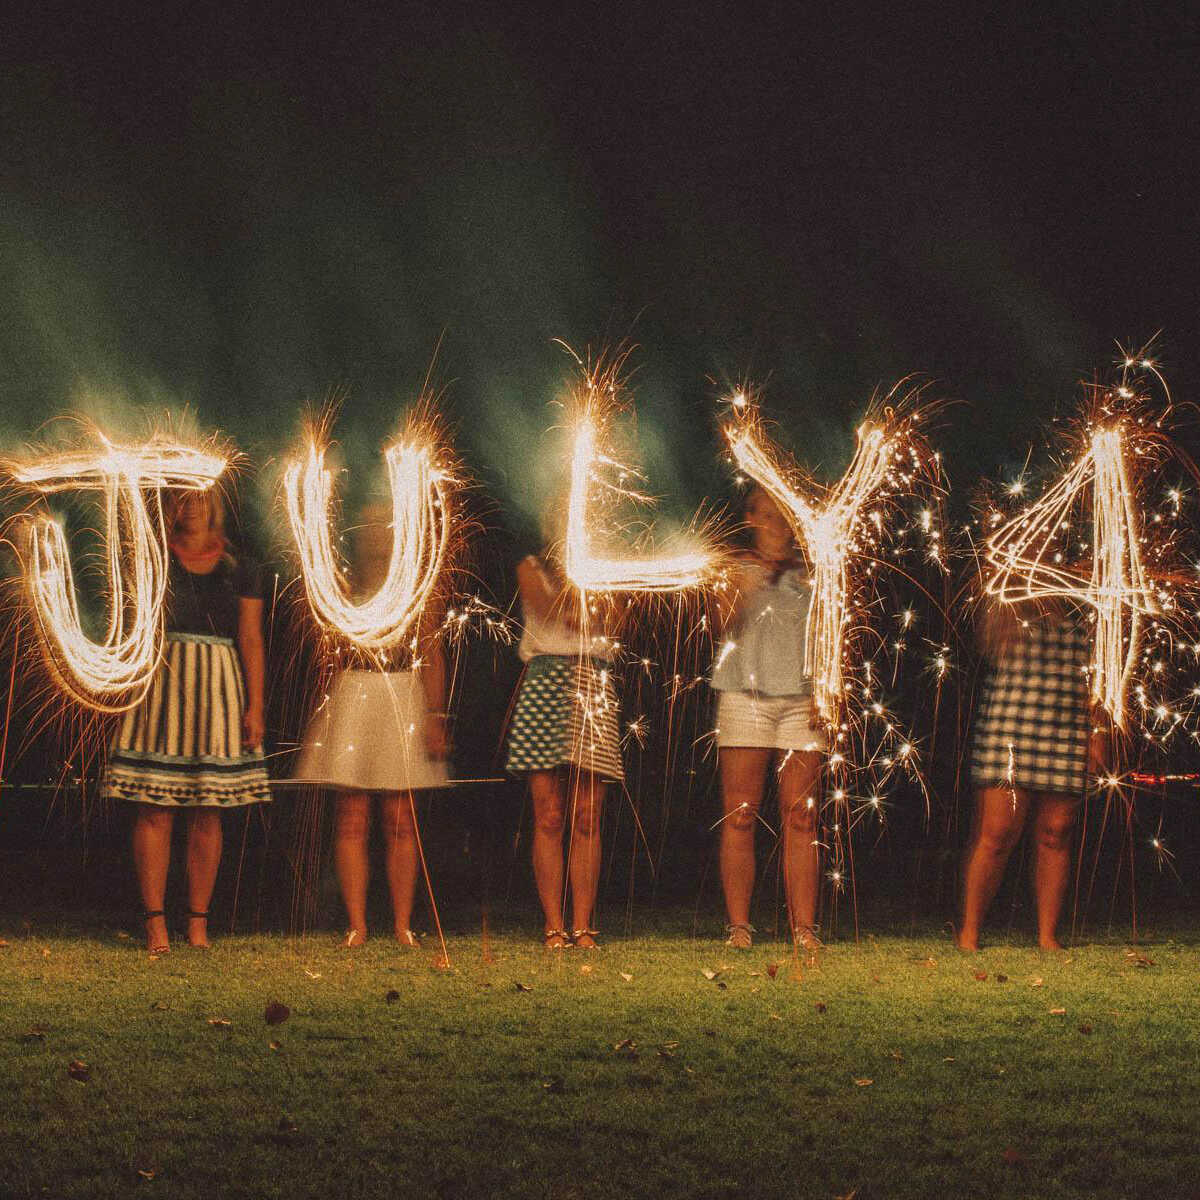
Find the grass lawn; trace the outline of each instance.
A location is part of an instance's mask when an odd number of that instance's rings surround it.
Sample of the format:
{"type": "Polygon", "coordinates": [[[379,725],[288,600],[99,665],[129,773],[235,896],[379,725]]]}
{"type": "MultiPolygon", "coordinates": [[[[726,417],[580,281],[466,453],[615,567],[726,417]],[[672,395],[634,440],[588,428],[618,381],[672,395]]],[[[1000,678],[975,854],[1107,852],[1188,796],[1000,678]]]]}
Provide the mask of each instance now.
{"type": "Polygon", "coordinates": [[[835,942],[810,966],[773,941],[740,955],[691,937],[683,917],[654,938],[610,938],[601,952],[548,955],[522,932],[450,939],[451,969],[435,970],[433,950],[403,953],[381,937],[355,953],[339,949],[332,935],[226,937],[208,954],[181,946],[154,962],[114,929],[8,930],[0,954],[0,1193],[5,1197],[148,1197],[657,1196],[1200,1196],[1200,1011],[1197,933],[1155,936],[1138,947],[1100,940],[1053,957],[1021,945],[997,945],[974,958],[960,957],[940,933],[835,942]],[[291,1009],[285,1022],[266,1024],[269,1002],[291,1009]]]}

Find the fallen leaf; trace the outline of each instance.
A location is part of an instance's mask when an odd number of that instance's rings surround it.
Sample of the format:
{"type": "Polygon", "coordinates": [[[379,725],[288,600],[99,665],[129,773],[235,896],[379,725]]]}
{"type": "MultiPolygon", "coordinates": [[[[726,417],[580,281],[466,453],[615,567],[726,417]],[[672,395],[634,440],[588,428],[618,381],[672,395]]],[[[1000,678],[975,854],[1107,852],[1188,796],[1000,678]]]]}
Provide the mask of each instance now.
{"type": "Polygon", "coordinates": [[[584,975],[592,973],[593,967],[589,964],[585,964],[580,967],[580,973],[584,975]]]}
{"type": "Polygon", "coordinates": [[[702,968],[701,972],[705,979],[711,982],[717,978],[718,972],[708,968],[702,968]]]}
{"type": "Polygon", "coordinates": [[[889,1057],[896,1061],[903,1061],[904,1057],[903,1053],[897,1050],[893,1050],[889,1052],[889,1057]]]}
{"type": "Polygon", "coordinates": [[[35,1025],[30,1027],[23,1036],[23,1040],[30,1041],[44,1041],[48,1030],[42,1026],[35,1025]]]}
{"type": "Polygon", "coordinates": [[[773,1012],[768,1015],[770,1020],[778,1021],[782,1022],[783,1020],[782,1016],[777,1013],[773,1012]]]}
{"type": "Polygon", "coordinates": [[[400,992],[394,989],[390,989],[385,996],[385,1001],[388,1003],[393,1003],[397,1001],[401,998],[400,992]]]}
{"type": "Polygon", "coordinates": [[[208,1024],[211,1026],[224,1028],[232,1025],[231,1019],[223,1017],[217,1017],[208,1019],[208,1024]]]}
{"type": "Polygon", "coordinates": [[[42,956],[45,958],[49,958],[51,955],[51,950],[48,948],[42,948],[42,956]]]}
{"type": "Polygon", "coordinates": [[[1004,1150],[1002,1157],[1005,1164],[1012,1166],[1017,1166],[1024,1163],[1024,1158],[1016,1149],[1009,1147],[1004,1150]]]}
{"type": "Polygon", "coordinates": [[[0,938],[0,948],[6,948],[9,946],[9,942],[5,939],[0,938]]]}
{"type": "Polygon", "coordinates": [[[1050,1015],[1065,1015],[1066,1011],[1065,1007],[1054,1007],[1049,1010],[1050,1015]]]}
{"type": "Polygon", "coordinates": [[[155,1178],[157,1173],[155,1169],[151,1168],[137,1168],[137,1175],[141,1178],[147,1181],[151,1181],[155,1178]]]}
{"type": "Polygon", "coordinates": [[[70,1078],[80,1081],[88,1081],[90,1078],[90,1069],[86,1063],[81,1060],[76,1059],[71,1061],[67,1067],[67,1072],[70,1078]]]}
{"type": "Polygon", "coordinates": [[[985,981],[988,977],[987,971],[977,970],[974,973],[975,980],[980,981],[985,981]]]}
{"type": "Polygon", "coordinates": [[[780,964],[777,962],[773,962],[766,965],[766,974],[772,979],[776,978],[780,964]]]}
{"type": "Polygon", "coordinates": [[[995,977],[995,981],[1000,984],[1006,983],[1008,979],[1007,975],[1001,974],[997,974],[995,977]]]}
{"type": "Polygon", "coordinates": [[[826,1013],[827,1005],[823,1002],[817,1001],[814,1006],[815,1010],[818,1014],[826,1013]]]}
{"type": "Polygon", "coordinates": [[[167,1001],[159,999],[155,1001],[149,1006],[151,1011],[167,1011],[169,1007],[167,1001]]]}
{"type": "Polygon", "coordinates": [[[921,960],[917,960],[920,965],[927,968],[936,968],[938,962],[931,955],[921,960]]]}
{"type": "Polygon", "coordinates": [[[278,1041],[271,1041],[269,1044],[269,1050],[278,1052],[282,1048],[282,1044],[278,1041]]]}
{"type": "Polygon", "coordinates": [[[956,1062],[956,1058],[953,1056],[944,1057],[942,1061],[948,1063],[956,1062]]]}
{"type": "Polygon", "coordinates": [[[307,977],[314,980],[322,978],[322,973],[309,971],[307,968],[304,968],[304,972],[307,977]]]}
{"type": "Polygon", "coordinates": [[[631,1038],[625,1038],[613,1045],[613,1052],[624,1057],[634,1059],[638,1058],[636,1042],[631,1038]]]}
{"type": "Polygon", "coordinates": [[[1143,969],[1151,967],[1155,965],[1154,960],[1138,952],[1130,951],[1125,955],[1135,967],[1143,969]]]}
{"type": "Polygon", "coordinates": [[[282,1024],[289,1018],[291,1011],[287,1006],[277,1001],[272,1001],[265,1006],[264,1017],[265,1023],[270,1026],[282,1024]]]}
{"type": "Polygon", "coordinates": [[[542,1082],[542,1087],[551,1094],[563,1094],[565,1090],[565,1084],[562,1077],[556,1076],[542,1082]]]}
{"type": "Polygon", "coordinates": [[[625,972],[619,972],[620,976],[624,981],[628,982],[632,982],[633,978],[633,975],[625,972]]]}
{"type": "Polygon", "coordinates": [[[1093,1031],[1093,1027],[1089,1024],[1081,1024],[1079,1027],[1079,1032],[1084,1035],[1090,1035],[1093,1031]]]}
{"type": "Polygon", "coordinates": [[[669,1059],[674,1057],[674,1050],[678,1043],[665,1043],[657,1047],[656,1053],[660,1057],[669,1059]]]}
{"type": "Polygon", "coordinates": [[[1044,981],[1042,977],[1035,977],[1030,984],[1031,987],[1038,988],[1044,986],[1044,981]]]}
{"type": "Polygon", "coordinates": [[[856,1087],[867,1087],[873,1085],[874,1080],[869,1078],[855,1078],[853,1081],[856,1087]]]}
{"type": "Polygon", "coordinates": [[[514,983],[515,990],[526,993],[531,992],[534,990],[532,986],[519,982],[514,983]]]}
{"type": "Polygon", "coordinates": [[[871,977],[872,981],[877,984],[882,983],[881,977],[877,974],[873,974],[871,977]]]}

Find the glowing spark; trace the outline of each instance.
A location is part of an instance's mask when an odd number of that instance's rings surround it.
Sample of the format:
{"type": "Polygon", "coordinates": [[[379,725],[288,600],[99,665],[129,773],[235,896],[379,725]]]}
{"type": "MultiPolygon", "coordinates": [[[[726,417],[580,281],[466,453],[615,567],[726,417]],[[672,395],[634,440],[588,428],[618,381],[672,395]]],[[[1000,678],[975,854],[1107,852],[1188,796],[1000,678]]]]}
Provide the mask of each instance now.
{"type": "Polygon", "coordinates": [[[986,558],[993,571],[985,590],[1004,603],[1060,596],[1092,607],[1096,613],[1091,670],[1093,700],[1104,707],[1118,728],[1126,728],[1125,698],[1129,679],[1139,653],[1144,617],[1159,611],[1141,559],[1142,536],[1126,460],[1127,447],[1123,423],[1094,430],[1083,453],[1069,471],[1035,503],[993,532],[986,545],[986,558]],[[1067,514],[1090,485],[1092,492],[1092,543],[1095,548],[1090,575],[1087,580],[1060,564],[1063,556],[1052,548],[1053,540],[1067,523],[1067,514]]]}
{"type": "Polygon", "coordinates": [[[812,569],[812,585],[805,639],[805,670],[813,677],[816,712],[827,721],[833,720],[844,691],[844,640],[848,616],[848,561],[857,548],[854,535],[864,505],[878,492],[895,468],[895,442],[884,427],[865,422],[858,430],[856,452],[846,474],[828,493],[823,504],[814,503],[790,485],[772,453],[762,447],[753,421],[725,429],[737,465],[767,491],[780,506],[807,553],[812,569]]]}
{"type": "Polygon", "coordinates": [[[103,639],[90,639],[82,627],[66,535],[58,522],[42,516],[31,523],[27,540],[27,582],[39,640],[60,682],[77,701],[101,711],[116,712],[134,706],[144,695],[159,660],[169,556],[161,520],[161,489],[166,487],[207,490],[226,468],[224,457],[158,437],[136,446],[116,445],[98,433],[101,448],[42,456],[34,461],[8,467],[16,482],[45,494],[79,489],[103,492],[105,515],[103,533],[109,607],[103,639]],[[147,504],[146,491],[153,492],[153,506],[147,504]],[[122,539],[128,539],[128,548],[123,554],[122,539]],[[160,517],[156,525],[151,509],[160,517]]]}
{"type": "Polygon", "coordinates": [[[571,482],[564,549],[564,567],[567,578],[581,592],[670,592],[694,588],[706,582],[715,564],[714,552],[697,538],[681,538],[687,545],[676,553],[643,558],[606,554],[595,546],[597,539],[591,493],[601,486],[625,499],[645,501],[645,497],[618,484],[607,483],[602,476],[602,469],[615,470],[619,481],[633,473],[602,453],[597,418],[592,409],[595,389],[589,387],[589,401],[576,427],[572,457],[571,482]]]}
{"type": "Polygon", "coordinates": [[[452,479],[435,464],[435,448],[417,433],[388,447],[384,454],[392,506],[392,544],[385,577],[374,595],[358,603],[350,601],[342,567],[333,549],[330,526],[333,486],[332,473],[323,465],[327,447],[311,437],[304,455],[288,466],[283,480],[290,527],[299,553],[304,583],[311,608],[318,622],[363,650],[378,651],[397,645],[410,633],[432,592],[447,551],[450,536],[449,493],[452,479]]]}

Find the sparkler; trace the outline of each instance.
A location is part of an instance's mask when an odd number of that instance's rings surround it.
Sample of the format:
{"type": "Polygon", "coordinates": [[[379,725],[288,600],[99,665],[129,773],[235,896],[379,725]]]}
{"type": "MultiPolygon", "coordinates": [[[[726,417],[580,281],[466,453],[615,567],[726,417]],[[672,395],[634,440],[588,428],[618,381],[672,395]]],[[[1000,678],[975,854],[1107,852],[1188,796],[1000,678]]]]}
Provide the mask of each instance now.
{"type": "Polygon", "coordinates": [[[431,436],[415,425],[406,436],[384,450],[391,499],[392,517],[392,544],[385,578],[372,596],[357,603],[350,599],[344,570],[334,550],[330,531],[334,476],[324,463],[328,446],[313,433],[303,454],[287,467],[284,478],[285,501],[290,525],[300,558],[303,579],[310,606],[319,624],[364,651],[381,652],[398,645],[410,633],[431,595],[444,562],[451,536],[450,493],[454,481],[449,471],[438,466],[438,451],[431,436]]]}
{"type": "Polygon", "coordinates": [[[26,580],[40,644],[59,681],[78,702],[100,711],[115,712],[134,706],[146,692],[160,656],[168,557],[161,511],[161,488],[208,489],[227,467],[224,456],[156,436],[141,445],[121,446],[98,434],[99,448],[41,456],[26,463],[9,464],[8,472],[19,485],[44,494],[75,490],[97,490],[104,494],[103,544],[107,576],[108,610],[104,637],[96,642],[83,631],[66,533],[57,521],[42,516],[30,522],[26,542],[26,580]],[[153,493],[153,505],[147,503],[146,491],[153,493]]]}
{"type": "Polygon", "coordinates": [[[764,435],[759,417],[742,392],[734,399],[735,420],[724,429],[734,460],[741,471],[764,488],[780,507],[809,560],[813,574],[805,640],[805,671],[813,677],[816,711],[827,723],[835,720],[844,696],[845,641],[850,619],[851,584],[850,565],[882,531],[883,504],[866,513],[865,507],[884,492],[909,489],[921,465],[911,426],[917,419],[916,411],[901,415],[888,407],[859,426],[854,457],[844,476],[831,488],[824,489],[805,473],[784,466],[764,435]]]}
{"type": "Polygon", "coordinates": [[[1160,610],[1141,558],[1142,531],[1128,464],[1131,431],[1137,429],[1129,419],[1119,419],[1091,431],[1084,451],[1069,470],[1034,503],[995,530],[986,542],[985,559],[992,570],[985,592],[1004,603],[1062,597],[1094,609],[1096,615],[1091,666],[1092,700],[1106,710],[1116,728],[1127,727],[1126,697],[1129,681],[1140,652],[1144,618],[1160,610]],[[1059,539],[1072,511],[1091,488],[1091,570],[1086,577],[1065,562],[1059,539]]]}
{"type": "Polygon", "coordinates": [[[605,528],[604,501],[649,503],[647,496],[627,486],[625,480],[641,476],[604,452],[604,431],[621,390],[619,375],[623,357],[586,366],[574,400],[579,417],[574,431],[563,560],[566,578],[582,593],[677,592],[700,587],[711,578],[718,554],[701,535],[678,535],[674,550],[641,556],[614,551],[615,531],[605,528]]]}

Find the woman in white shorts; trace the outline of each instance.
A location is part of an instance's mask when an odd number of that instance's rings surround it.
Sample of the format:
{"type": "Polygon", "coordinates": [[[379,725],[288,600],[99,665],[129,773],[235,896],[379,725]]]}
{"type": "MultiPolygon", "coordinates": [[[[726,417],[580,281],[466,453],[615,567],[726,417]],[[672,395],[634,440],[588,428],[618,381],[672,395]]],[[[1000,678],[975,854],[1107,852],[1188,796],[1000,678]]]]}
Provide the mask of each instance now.
{"type": "MultiPolygon", "coordinates": [[[[441,644],[423,632],[437,628],[438,614],[427,609],[406,669],[353,668],[339,671],[309,722],[294,775],[298,780],[332,790],[336,794],[334,863],[348,918],[345,946],[359,947],[367,940],[368,839],[374,798],[378,803],[393,910],[394,935],[401,946],[412,948],[418,943],[410,927],[419,863],[413,792],[448,787],[447,680],[441,644]]],[[[369,594],[384,576],[391,548],[390,511],[371,507],[364,511],[363,523],[355,534],[355,572],[359,589],[369,594]]]]}
{"type": "Polygon", "coordinates": [[[750,907],[755,878],[755,833],[769,769],[774,763],[778,779],[785,888],[792,936],[808,949],[819,945],[815,924],[820,870],[818,838],[819,776],[827,738],[814,722],[811,677],[804,674],[804,641],[810,593],[809,576],[782,511],[765,491],[757,487],[747,497],[745,517],[751,544],[735,568],[729,600],[723,615],[723,637],[711,681],[718,694],[717,735],[723,814],[721,825],[720,867],[728,919],[728,945],[741,950],[752,946],[750,907]]]}

